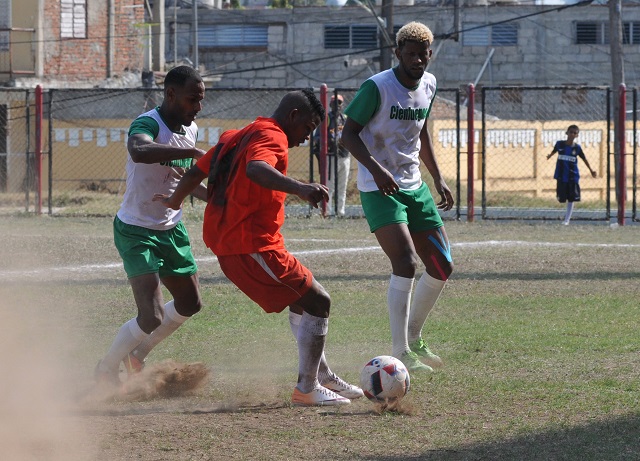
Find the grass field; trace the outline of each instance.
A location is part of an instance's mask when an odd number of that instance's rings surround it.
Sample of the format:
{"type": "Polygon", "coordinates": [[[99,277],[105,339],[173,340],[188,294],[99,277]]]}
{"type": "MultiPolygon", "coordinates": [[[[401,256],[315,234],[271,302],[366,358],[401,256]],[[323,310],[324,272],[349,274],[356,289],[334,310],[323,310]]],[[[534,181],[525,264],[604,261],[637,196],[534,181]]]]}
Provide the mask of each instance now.
{"type": "MultiPolygon", "coordinates": [[[[456,269],[427,324],[426,337],[447,366],[427,377],[415,376],[402,413],[376,413],[371,403],[361,400],[341,409],[291,407],[289,398],[296,380],[297,354],[286,315],[266,315],[226,281],[209,251],[201,244],[198,210],[188,213],[186,220],[198,259],[205,309],[149,355],[151,364],[170,358],[182,362],[203,361],[213,372],[209,383],[193,395],[132,401],[85,399],[96,361],[103,355],[120,325],[134,315],[133,299],[112,240],[110,218],[3,217],[0,223],[3,244],[0,248],[0,367],[0,447],[6,460],[417,460],[640,460],[640,310],[639,227],[631,226],[614,229],[605,224],[534,224],[502,222],[446,223],[456,269]]],[[[361,366],[373,356],[391,352],[386,302],[389,265],[362,220],[326,220],[290,218],[284,228],[288,246],[330,292],[333,302],[326,354],[333,369],[348,380],[357,381],[361,366]]]]}

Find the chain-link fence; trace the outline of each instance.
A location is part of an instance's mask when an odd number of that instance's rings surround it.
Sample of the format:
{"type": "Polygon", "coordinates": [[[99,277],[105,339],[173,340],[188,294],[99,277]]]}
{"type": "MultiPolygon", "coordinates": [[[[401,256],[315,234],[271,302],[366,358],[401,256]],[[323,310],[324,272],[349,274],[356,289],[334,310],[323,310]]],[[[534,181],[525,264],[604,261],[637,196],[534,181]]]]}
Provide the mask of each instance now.
{"type": "Polygon", "coordinates": [[[36,196],[37,190],[35,160],[35,125],[33,121],[35,102],[35,92],[27,90],[8,89],[0,91],[0,210],[21,211],[34,211],[36,202],[40,197],[36,196]]]}
{"type": "MultiPolygon", "coordinates": [[[[598,177],[581,176],[582,200],[574,213],[573,219],[607,220],[616,195],[610,192],[614,183],[611,90],[601,87],[486,87],[476,93],[473,138],[469,143],[466,92],[455,89],[439,89],[428,122],[439,166],[456,199],[457,207],[443,215],[445,219],[464,218],[469,215],[467,190],[476,190],[475,201],[485,219],[561,219],[565,207],[556,200],[554,173],[555,159],[546,160],[556,141],[565,139],[567,127],[576,123],[580,128],[579,142],[598,177]],[[470,147],[474,150],[473,188],[469,188],[467,164],[470,147]]],[[[162,103],[162,90],[155,89],[48,90],[44,94],[44,117],[42,129],[42,197],[36,185],[35,110],[33,90],[0,89],[0,212],[35,211],[38,199],[42,199],[43,211],[58,215],[114,215],[125,189],[126,137],[130,123],[136,116],[162,103]]],[[[289,88],[272,89],[208,89],[197,121],[199,128],[199,147],[206,150],[215,144],[223,131],[244,126],[259,116],[269,116],[289,88]]],[[[628,209],[636,220],[636,198],[637,90],[633,89],[628,96],[627,147],[628,209]]],[[[304,181],[320,181],[318,163],[310,143],[291,149],[288,175],[304,181]]],[[[346,189],[347,216],[361,216],[360,201],[356,185],[357,162],[351,158],[346,189]]],[[[327,95],[340,94],[345,108],[353,99],[357,88],[336,88],[327,95]]],[[[287,202],[288,208],[308,211],[308,205],[291,195],[287,202]]],[[[336,159],[329,155],[327,181],[336,181],[336,159]]],[[[337,183],[333,199],[342,191],[337,183]]],[[[423,177],[430,182],[426,169],[423,177]]]]}
{"type": "Polygon", "coordinates": [[[568,125],[578,125],[580,131],[578,140],[591,166],[597,173],[596,179],[585,173],[586,167],[579,159],[582,174],[579,181],[581,188],[581,202],[574,212],[573,219],[585,219],[600,220],[609,219],[610,161],[610,92],[608,88],[598,87],[483,87],[481,93],[481,112],[482,122],[478,150],[482,157],[479,174],[482,194],[482,216],[486,219],[563,219],[567,205],[558,203],[556,196],[556,182],[554,175],[557,156],[547,159],[557,141],[565,140],[568,125]]]}

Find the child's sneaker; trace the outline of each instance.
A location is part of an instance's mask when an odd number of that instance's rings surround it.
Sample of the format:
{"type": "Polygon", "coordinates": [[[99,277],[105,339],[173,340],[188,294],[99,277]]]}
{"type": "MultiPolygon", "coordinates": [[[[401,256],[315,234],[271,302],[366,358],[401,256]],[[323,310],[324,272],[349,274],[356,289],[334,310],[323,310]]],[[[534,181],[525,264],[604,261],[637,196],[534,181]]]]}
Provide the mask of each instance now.
{"type": "Polygon", "coordinates": [[[433,368],[439,368],[445,365],[444,364],[441,358],[435,354],[431,352],[428,346],[425,341],[421,338],[420,338],[410,344],[410,350],[415,353],[422,358],[424,362],[433,368]]]}
{"type": "Polygon", "coordinates": [[[337,406],[349,404],[352,402],[347,398],[343,397],[332,391],[322,386],[318,386],[308,393],[303,393],[296,387],[294,390],[291,401],[293,405],[302,406],[337,406]]]}
{"type": "Polygon", "coordinates": [[[402,354],[399,358],[405,366],[410,373],[417,372],[424,372],[426,373],[433,372],[433,369],[429,366],[421,362],[417,354],[413,351],[409,351],[402,354]]]}
{"type": "Polygon", "coordinates": [[[336,393],[343,397],[350,399],[355,399],[364,396],[364,392],[359,387],[350,384],[345,381],[336,375],[332,374],[334,375],[325,381],[320,383],[322,386],[336,393]]]}

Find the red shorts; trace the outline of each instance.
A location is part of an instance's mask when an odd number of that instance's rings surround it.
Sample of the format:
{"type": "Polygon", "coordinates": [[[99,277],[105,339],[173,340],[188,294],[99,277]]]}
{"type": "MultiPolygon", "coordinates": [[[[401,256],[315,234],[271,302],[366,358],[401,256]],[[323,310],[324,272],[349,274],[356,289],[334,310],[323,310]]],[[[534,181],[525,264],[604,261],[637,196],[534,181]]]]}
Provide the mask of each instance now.
{"type": "Polygon", "coordinates": [[[227,277],[232,282],[267,313],[275,313],[280,312],[301,298],[311,287],[313,280],[313,274],[285,249],[249,254],[218,256],[218,260],[222,270],[227,277]]]}

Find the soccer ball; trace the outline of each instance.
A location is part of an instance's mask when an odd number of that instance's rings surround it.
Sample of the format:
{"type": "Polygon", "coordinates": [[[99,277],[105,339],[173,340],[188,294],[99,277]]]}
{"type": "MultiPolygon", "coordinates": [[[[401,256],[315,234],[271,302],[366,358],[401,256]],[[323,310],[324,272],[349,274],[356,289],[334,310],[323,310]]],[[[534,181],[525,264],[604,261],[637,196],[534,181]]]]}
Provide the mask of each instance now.
{"type": "Polygon", "coordinates": [[[369,361],[362,369],[360,377],[360,383],[366,397],[375,402],[385,402],[398,401],[404,397],[410,388],[410,377],[408,371],[403,363],[397,358],[390,356],[378,356],[369,361]]]}

